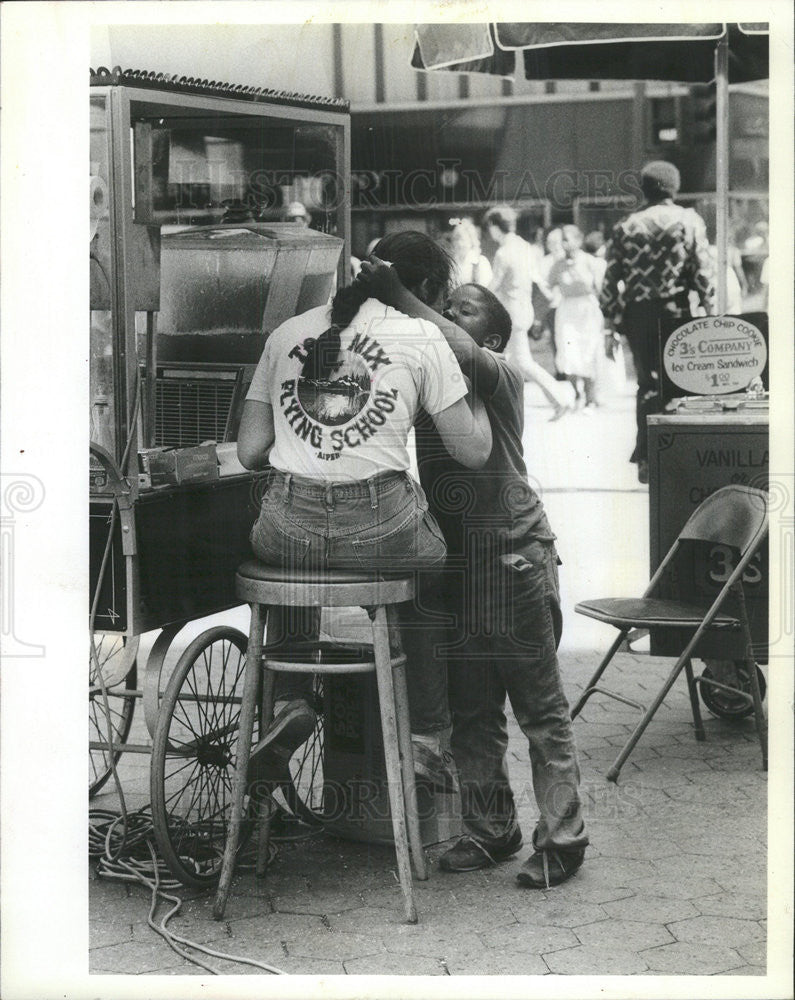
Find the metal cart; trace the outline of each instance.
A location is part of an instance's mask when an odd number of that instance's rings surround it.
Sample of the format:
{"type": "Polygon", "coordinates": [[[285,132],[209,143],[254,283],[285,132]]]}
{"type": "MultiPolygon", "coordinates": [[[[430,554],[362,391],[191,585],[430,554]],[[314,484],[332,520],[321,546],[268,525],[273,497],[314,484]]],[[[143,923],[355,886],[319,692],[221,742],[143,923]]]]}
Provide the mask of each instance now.
{"type": "Polygon", "coordinates": [[[186,646],[168,679],[163,675],[167,652],[184,625],[239,604],[234,595],[234,568],[250,555],[248,535],[257,511],[259,477],[236,466],[234,443],[246,389],[268,333],[284,319],[327,301],[337,282],[347,279],[349,216],[349,116],[345,102],[117,70],[91,72],[90,580],[89,795],[103,787],[122,752],[151,753],[152,810],[158,844],[173,873],[188,885],[214,882],[220,865],[234,762],[246,636],[223,624],[203,631],[186,646]],[[312,214],[312,229],[280,222],[283,204],[301,199],[312,214]],[[141,700],[152,744],[127,743],[136,701],[141,700]],[[145,664],[138,664],[139,636],[159,630],[145,664]],[[157,476],[141,457],[154,454],[162,461],[157,476]]]}

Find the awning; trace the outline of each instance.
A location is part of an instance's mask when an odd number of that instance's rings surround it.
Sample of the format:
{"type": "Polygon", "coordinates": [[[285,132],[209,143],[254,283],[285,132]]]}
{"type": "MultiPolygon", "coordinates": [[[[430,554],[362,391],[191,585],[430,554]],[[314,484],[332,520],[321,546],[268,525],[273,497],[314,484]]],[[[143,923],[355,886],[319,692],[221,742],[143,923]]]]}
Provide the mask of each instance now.
{"type": "Polygon", "coordinates": [[[607,79],[674,80],[685,83],[708,82],[715,78],[714,57],[716,42],[728,36],[730,84],[768,78],[769,72],[768,24],[764,23],[649,24],[609,23],[500,22],[491,24],[462,24],[442,23],[417,25],[412,65],[417,69],[485,73],[511,77],[523,68],[525,78],[537,80],[574,79],[594,80],[607,79]]]}

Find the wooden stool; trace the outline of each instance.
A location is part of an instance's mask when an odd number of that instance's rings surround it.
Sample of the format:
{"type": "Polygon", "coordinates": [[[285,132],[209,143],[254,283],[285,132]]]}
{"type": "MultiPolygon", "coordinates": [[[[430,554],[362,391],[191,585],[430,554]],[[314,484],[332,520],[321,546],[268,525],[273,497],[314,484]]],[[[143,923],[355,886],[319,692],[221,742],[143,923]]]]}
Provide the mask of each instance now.
{"type": "MultiPolygon", "coordinates": [[[[320,673],[376,672],[387,779],[399,878],[403,894],[407,922],[417,923],[417,913],[413,897],[409,843],[418,879],[428,879],[422,846],[417,808],[405,667],[395,606],[414,597],[414,581],[411,577],[374,575],[356,571],[324,570],[303,574],[285,570],[252,560],[237,569],[236,594],[251,605],[251,623],[245,671],[229,829],[214,910],[216,920],[223,917],[232,877],[245,795],[261,665],[264,669],[262,680],[261,733],[273,716],[275,670],[320,673]],[[360,663],[320,664],[309,661],[299,663],[263,658],[263,643],[268,607],[366,607],[375,610],[372,614],[374,660],[360,663]]],[[[261,847],[268,844],[270,817],[266,817],[261,847]]]]}

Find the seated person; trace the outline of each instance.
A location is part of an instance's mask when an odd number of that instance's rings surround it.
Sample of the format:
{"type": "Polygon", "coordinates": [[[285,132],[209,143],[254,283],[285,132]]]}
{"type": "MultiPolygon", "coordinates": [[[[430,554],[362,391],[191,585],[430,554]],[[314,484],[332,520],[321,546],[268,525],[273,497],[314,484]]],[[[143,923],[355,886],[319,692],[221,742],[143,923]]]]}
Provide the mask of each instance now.
{"type": "MultiPolygon", "coordinates": [[[[245,468],[269,469],[260,514],[250,536],[255,554],[262,561],[302,571],[354,568],[377,574],[439,567],[445,559],[445,542],[419,485],[409,474],[408,436],[420,407],[429,414],[445,446],[463,466],[483,466],[491,449],[491,430],[483,404],[467,402],[467,386],[453,353],[433,322],[413,319],[371,298],[364,284],[355,283],[338,291],[331,303],[287,320],[269,336],[245,402],[238,440],[238,456],[245,468]]],[[[289,758],[315,727],[315,713],[311,705],[311,674],[277,674],[274,721],[252,752],[249,779],[286,777],[289,758]]],[[[448,290],[453,262],[430,238],[421,233],[401,232],[382,238],[377,249],[418,297],[439,306],[448,290]]],[[[425,729],[411,722],[418,764],[446,785],[448,780],[438,748],[436,719],[425,729]]],[[[290,641],[295,631],[273,610],[268,620],[268,641],[290,641]]],[[[438,667],[431,661],[425,668],[429,674],[438,667]]],[[[317,620],[307,630],[316,632],[317,620]]]]}

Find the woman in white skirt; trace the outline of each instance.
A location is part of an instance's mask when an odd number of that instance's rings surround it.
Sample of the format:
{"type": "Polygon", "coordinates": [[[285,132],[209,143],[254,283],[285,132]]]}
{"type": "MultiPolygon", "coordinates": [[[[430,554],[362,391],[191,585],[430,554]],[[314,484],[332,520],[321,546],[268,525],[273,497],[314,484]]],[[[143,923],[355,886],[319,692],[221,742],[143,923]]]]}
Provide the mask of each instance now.
{"type": "Polygon", "coordinates": [[[582,250],[582,232],[574,225],[563,226],[562,241],[564,256],[554,262],[549,272],[548,285],[560,295],[555,317],[556,366],[572,384],[575,392],[575,407],[590,413],[596,404],[594,387],[599,363],[599,355],[603,348],[603,318],[599,305],[598,297],[604,271],[603,262],[582,250]]]}

